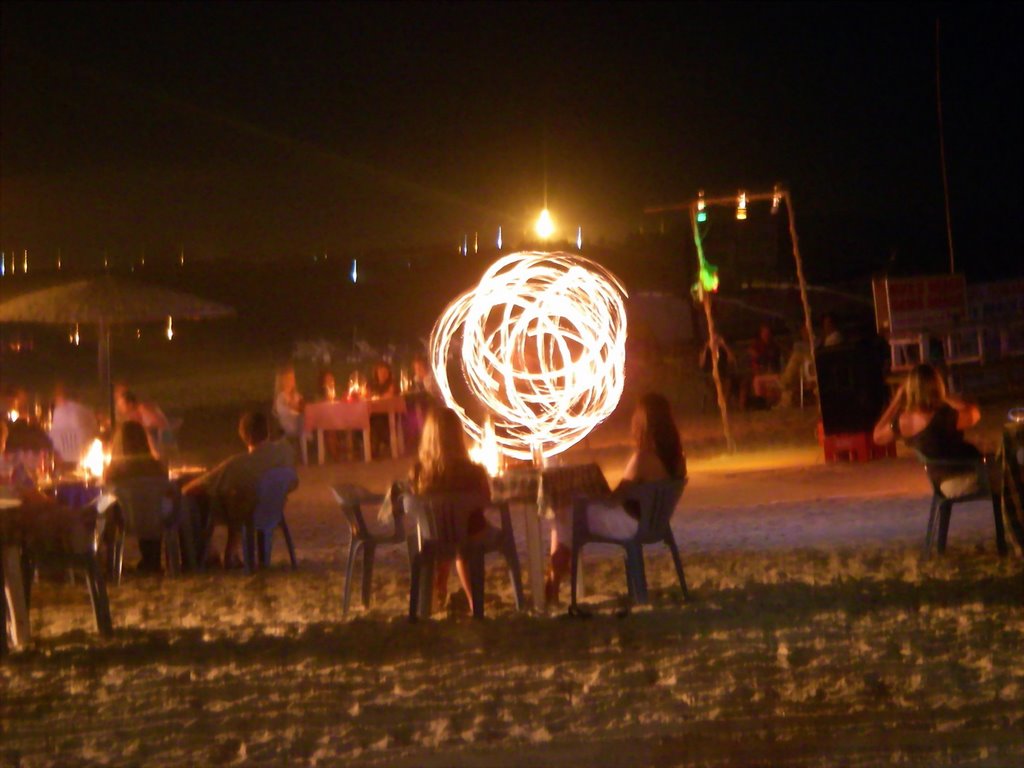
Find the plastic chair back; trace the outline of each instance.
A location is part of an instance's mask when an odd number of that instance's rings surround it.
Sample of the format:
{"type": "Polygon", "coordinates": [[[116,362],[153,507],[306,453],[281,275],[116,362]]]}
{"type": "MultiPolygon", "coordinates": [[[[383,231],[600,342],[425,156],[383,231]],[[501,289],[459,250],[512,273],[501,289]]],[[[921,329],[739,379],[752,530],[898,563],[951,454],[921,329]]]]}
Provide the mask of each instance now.
{"type": "Polygon", "coordinates": [[[298,486],[298,478],[295,468],[288,466],[282,466],[267,470],[260,478],[258,485],[258,499],[253,514],[253,527],[257,530],[268,531],[280,524],[283,518],[287,496],[298,486]]]}
{"type": "Polygon", "coordinates": [[[55,452],[61,461],[71,464],[79,464],[84,455],[85,451],[83,436],[78,430],[57,430],[50,433],[50,437],[55,452]]]}
{"type": "Polygon", "coordinates": [[[625,495],[626,503],[632,502],[638,506],[640,513],[639,523],[636,538],[639,543],[661,542],[670,531],[670,524],[673,513],[686,485],[686,479],[671,479],[642,483],[630,486],[625,495]]]}
{"type": "Polygon", "coordinates": [[[421,549],[424,540],[434,541],[445,551],[454,552],[457,547],[469,540],[468,525],[470,514],[487,506],[487,500],[477,493],[458,492],[419,495],[411,494],[403,494],[402,500],[405,513],[417,526],[417,542],[421,549]]]}
{"type": "Polygon", "coordinates": [[[117,498],[123,514],[127,531],[143,539],[160,539],[173,512],[170,501],[171,484],[166,477],[137,477],[118,481],[112,488],[113,495],[117,498]]]}

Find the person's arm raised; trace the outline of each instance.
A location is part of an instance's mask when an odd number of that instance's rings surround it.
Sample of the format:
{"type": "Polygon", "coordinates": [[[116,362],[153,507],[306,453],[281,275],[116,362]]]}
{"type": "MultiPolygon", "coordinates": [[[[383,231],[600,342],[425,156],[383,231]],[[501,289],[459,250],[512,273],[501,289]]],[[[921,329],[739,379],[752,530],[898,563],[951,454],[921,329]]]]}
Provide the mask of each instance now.
{"type": "Polygon", "coordinates": [[[980,420],[980,408],[975,404],[966,402],[958,397],[947,395],[946,402],[957,411],[958,415],[957,422],[957,429],[962,431],[976,425],[980,420]]]}

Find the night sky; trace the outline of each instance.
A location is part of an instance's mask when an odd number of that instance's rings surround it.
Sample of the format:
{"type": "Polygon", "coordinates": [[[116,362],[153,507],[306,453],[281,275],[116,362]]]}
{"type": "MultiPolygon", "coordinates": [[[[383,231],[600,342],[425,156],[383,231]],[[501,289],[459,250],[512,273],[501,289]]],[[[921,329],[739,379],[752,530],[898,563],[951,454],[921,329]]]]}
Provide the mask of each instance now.
{"type": "Polygon", "coordinates": [[[181,245],[200,257],[291,257],[451,243],[467,231],[491,239],[499,224],[513,241],[543,203],[545,170],[549,205],[559,223],[614,242],[652,222],[644,207],[690,199],[700,187],[716,195],[789,184],[809,259],[833,259],[857,266],[942,271],[947,264],[935,98],[935,18],[942,23],[941,65],[949,180],[957,258],[971,276],[988,278],[1022,270],[1022,5],[644,5],[640,4],[110,5],[2,4],[2,118],[0,182],[3,248],[87,256],[105,250],[171,258],[181,245]]]}

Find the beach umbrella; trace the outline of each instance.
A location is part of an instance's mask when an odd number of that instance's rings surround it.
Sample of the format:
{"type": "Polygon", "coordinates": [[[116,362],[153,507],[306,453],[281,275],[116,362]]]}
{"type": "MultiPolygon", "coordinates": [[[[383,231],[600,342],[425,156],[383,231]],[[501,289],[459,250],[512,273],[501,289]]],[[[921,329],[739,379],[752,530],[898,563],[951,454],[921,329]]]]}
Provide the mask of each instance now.
{"type": "Polygon", "coordinates": [[[113,325],[165,322],[168,317],[190,320],[223,318],[234,314],[233,308],[188,294],[119,277],[105,275],[100,277],[76,281],[31,292],[0,304],[0,322],[7,322],[97,326],[99,339],[98,361],[100,382],[108,393],[111,418],[113,422],[113,390],[110,372],[110,332],[113,325]]]}

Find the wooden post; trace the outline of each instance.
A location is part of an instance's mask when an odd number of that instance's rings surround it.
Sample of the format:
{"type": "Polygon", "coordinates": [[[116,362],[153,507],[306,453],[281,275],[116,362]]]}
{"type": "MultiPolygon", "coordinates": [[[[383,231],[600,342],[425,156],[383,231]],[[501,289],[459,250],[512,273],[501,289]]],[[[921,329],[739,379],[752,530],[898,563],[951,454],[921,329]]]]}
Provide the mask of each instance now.
{"type": "Polygon", "coordinates": [[[716,335],[710,301],[710,296],[700,281],[700,271],[704,260],[701,240],[697,226],[695,205],[691,205],[689,210],[691,223],[698,259],[698,285],[705,314],[708,331],[708,339],[712,364],[712,373],[715,384],[718,403],[728,452],[735,452],[736,446],[732,435],[729,421],[727,399],[724,392],[719,371],[718,356],[714,343],[716,335]]]}
{"type": "Polygon", "coordinates": [[[105,398],[107,402],[112,434],[116,423],[111,366],[111,337],[109,324],[105,321],[100,321],[98,328],[98,365],[101,388],[101,396],[105,398]]]}
{"type": "MultiPolygon", "coordinates": [[[[791,239],[800,292],[805,318],[805,324],[809,348],[809,352],[816,382],[818,380],[812,316],[806,289],[806,283],[798,243],[798,238],[795,223],[795,215],[790,193],[786,190],[783,194],[785,199],[787,209],[789,230],[791,239]]],[[[819,416],[821,419],[820,381],[817,400],[819,416]]]]}

